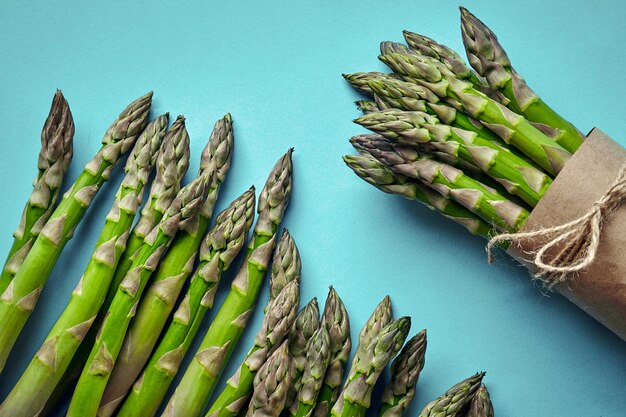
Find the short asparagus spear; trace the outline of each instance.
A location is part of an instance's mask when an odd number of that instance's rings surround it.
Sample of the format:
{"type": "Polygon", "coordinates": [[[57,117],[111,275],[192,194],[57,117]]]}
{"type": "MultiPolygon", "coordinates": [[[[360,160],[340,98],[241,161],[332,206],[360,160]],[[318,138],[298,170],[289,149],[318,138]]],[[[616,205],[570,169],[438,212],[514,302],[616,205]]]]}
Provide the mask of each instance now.
{"type": "MultiPolygon", "coordinates": [[[[273,351],[287,338],[288,334],[294,323],[299,302],[299,280],[295,279],[285,286],[279,295],[270,302],[260,330],[257,334],[253,346],[248,353],[242,364],[228,381],[224,389],[217,398],[209,410],[207,417],[236,417],[243,408],[252,392],[255,376],[273,351]]],[[[285,397],[287,394],[287,387],[285,387],[285,397]]]]}
{"type": "Polygon", "coordinates": [[[215,205],[220,187],[229,171],[233,145],[232,123],[230,115],[226,116],[217,122],[210,139],[202,155],[199,176],[206,175],[213,179],[209,185],[207,198],[195,219],[187,223],[176,236],[167,253],[159,265],[154,277],[141,300],[136,314],[127,333],[121,352],[102,399],[100,417],[109,417],[123,397],[128,391],[148,360],[172,310],[184,283],[192,272],[196,255],[208,227],[215,205]]]}
{"type": "MultiPolygon", "coordinates": [[[[332,409],[331,416],[335,417],[364,417],[371,404],[371,397],[376,381],[391,359],[400,351],[410,329],[410,317],[403,317],[381,328],[378,332],[373,332],[370,328],[364,331],[371,335],[363,339],[369,339],[369,343],[365,347],[359,346],[357,350],[351,371],[340,395],[332,409]]],[[[377,324],[375,320],[370,320],[365,327],[377,324]]]]}
{"type": "Polygon", "coordinates": [[[430,58],[418,55],[392,53],[380,56],[381,60],[406,79],[414,81],[428,88],[440,97],[446,99],[454,105],[480,121],[487,127],[497,134],[508,144],[512,145],[550,174],[555,175],[560,171],[572,154],[536,128],[523,117],[515,113],[476,89],[469,83],[457,78],[444,66],[430,58]]]}
{"type": "Polygon", "coordinates": [[[179,191],[168,211],[157,227],[145,238],[145,242],[140,251],[134,259],[131,268],[122,282],[105,318],[85,366],[82,372],[71,400],[67,416],[71,417],[96,415],[106,385],[120,350],[130,322],[136,311],[138,302],[150,276],[155,269],[161,257],[176,233],[188,223],[193,222],[206,197],[206,190],[210,181],[209,176],[201,176],[179,191]]]}
{"type": "Polygon", "coordinates": [[[254,217],[254,188],[252,187],[236,200],[225,210],[217,216],[216,223],[206,237],[200,250],[199,262],[186,295],[174,314],[173,319],[151,357],[143,372],[133,386],[117,415],[119,417],[151,417],[156,413],[190,346],[206,313],[213,305],[214,298],[222,273],[227,270],[243,246],[254,217]]]}
{"type": "Polygon", "coordinates": [[[383,192],[400,195],[408,199],[418,201],[424,204],[429,208],[438,212],[466,228],[469,232],[489,239],[492,228],[489,224],[472,212],[454,201],[445,197],[418,181],[392,171],[369,154],[344,156],[344,161],[357,175],[383,192]]]}
{"type": "Polygon", "coordinates": [[[419,417],[455,417],[463,409],[465,405],[469,403],[481,384],[484,373],[480,372],[460,382],[452,387],[441,396],[427,404],[425,408],[420,412],[419,417]]]}
{"type": "Polygon", "coordinates": [[[285,405],[288,388],[292,382],[292,360],[289,354],[288,341],[284,341],[282,345],[273,353],[260,369],[254,379],[254,389],[248,409],[245,415],[247,417],[279,417],[285,405]]]}
{"type": "Polygon", "coordinates": [[[290,354],[293,360],[294,366],[294,382],[289,389],[287,402],[290,404],[294,401],[297,391],[296,385],[298,384],[306,365],[307,346],[310,339],[320,326],[319,309],[317,299],[313,298],[297,315],[294,325],[290,331],[289,336],[289,342],[290,354]]]}
{"type": "Polygon", "coordinates": [[[123,156],[132,146],[146,124],[151,102],[152,93],[148,93],[130,104],[118,117],[108,129],[102,141],[102,147],[86,166],[73,185],[66,193],[37,238],[14,278],[0,297],[0,372],[3,367],[12,348],[28,318],[34,309],[41,291],[65,245],[71,237],[75,228],[83,217],[99,189],[108,179],[112,170],[123,156]]]}
{"type": "Polygon", "coordinates": [[[154,120],[139,137],[125,167],[126,175],[122,182],[90,260],[85,271],[71,297],[69,303],[20,379],[0,408],[0,417],[30,417],[38,414],[45,404],[92,324],[103,300],[120,256],[124,249],[142,194],[143,189],[148,179],[167,125],[168,115],[163,115],[154,120]]]}
{"type": "Polygon", "coordinates": [[[301,270],[301,259],[298,249],[294,240],[287,230],[282,235],[274,251],[269,281],[270,293],[269,302],[275,299],[286,285],[300,276],[301,270]]]}
{"type": "Polygon", "coordinates": [[[367,350],[372,340],[378,336],[382,329],[389,325],[393,321],[393,317],[391,304],[391,300],[389,296],[385,296],[382,301],[378,304],[359,334],[359,341],[349,374],[353,374],[356,370],[355,368],[359,366],[360,359],[368,354],[367,350]]]}
{"type": "Polygon", "coordinates": [[[291,402],[289,410],[290,415],[296,417],[309,417],[312,413],[315,406],[318,395],[321,389],[330,360],[330,337],[326,327],[319,327],[313,334],[309,340],[306,347],[304,359],[304,367],[299,379],[294,385],[296,385],[295,400],[291,402]]]}
{"type": "Polygon", "coordinates": [[[330,337],[330,359],[323,383],[317,398],[317,403],[312,415],[316,417],[326,417],[330,415],[331,409],[338,397],[342,382],[346,363],[349,357],[351,348],[350,327],[348,314],[342,301],[332,286],[325,303],[321,326],[326,328],[330,337]]]}
{"type": "Polygon", "coordinates": [[[371,155],[394,171],[412,178],[418,179],[444,196],[452,199],[486,220],[498,229],[512,231],[519,230],[529,216],[528,211],[500,194],[495,190],[467,176],[464,172],[446,164],[422,157],[418,153],[415,149],[382,141],[370,141],[364,145],[369,146],[368,151],[371,155]]]}
{"type": "Polygon", "coordinates": [[[359,111],[364,112],[362,113],[366,114],[374,112],[379,111],[381,110],[377,107],[377,105],[374,101],[366,100],[357,100],[359,101],[355,101],[355,103],[359,111]]]}
{"type": "Polygon", "coordinates": [[[496,36],[489,28],[466,9],[461,6],[461,24],[463,40],[469,61],[473,68],[486,79],[491,87],[499,91],[510,100],[508,107],[525,117],[570,152],[574,153],[583,142],[582,134],[575,127],[556,112],[549,106],[529,87],[521,76],[515,71],[505,51],[500,44],[496,36]]]}
{"type": "Polygon", "coordinates": [[[512,153],[507,148],[482,137],[474,132],[441,124],[437,118],[421,112],[408,112],[396,110],[388,110],[363,116],[355,120],[355,122],[390,139],[399,143],[416,146],[426,143],[431,144],[443,152],[462,159],[478,167],[484,172],[499,183],[510,193],[519,197],[532,207],[536,205],[552,183],[551,178],[528,162],[512,153]]]}
{"type": "Polygon", "coordinates": [[[494,417],[494,411],[492,403],[490,397],[489,393],[484,383],[481,383],[479,388],[475,393],[469,405],[469,408],[465,416],[466,417],[494,417]]]}
{"type": "Polygon", "coordinates": [[[415,395],[417,383],[421,372],[424,366],[427,341],[426,336],[426,331],[422,330],[409,340],[391,366],[391,379],[384,391],[382,397],[382,405],[379,416],[382,417],[401,417],[403,412],[411,403],[415,395]]]}
{"type": "Polygon", "coordinates": [[[242,334],[258,298],[271,257],[276,233],[288,203],[292,184],[292,174],[291,149],[275,165],[260,195],[257,209],[258,217],[245,260],[233,282],[224,302],[215,317],[193,359],[182,378],[174,394],[169,400],[164,416],[194,417],[202,415],[205,406],[213,391],[221,373],[234,348],[242,334]]]}
{"type": "Polygon", "coordinates": [[[68,168],[73,155],[73,147],[74,123],[69,106],[61,91],[57,90],[53,99],[49,113],[41,133],[41,148],[38,160],[38,173],[33,185],[33,190],[24,208],[18,229],[13,234],[13,242],[0,276],[0,295],[6,289],[18,270],[40,232],[54,210],[59,196],[63,178],[68,168]]]}

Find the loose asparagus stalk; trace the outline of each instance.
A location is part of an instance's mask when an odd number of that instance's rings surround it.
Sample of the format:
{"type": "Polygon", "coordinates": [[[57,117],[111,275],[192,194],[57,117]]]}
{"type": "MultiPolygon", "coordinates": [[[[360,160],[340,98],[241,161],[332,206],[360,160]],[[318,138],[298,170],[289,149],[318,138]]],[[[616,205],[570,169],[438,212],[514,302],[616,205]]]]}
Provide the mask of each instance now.
{"type": "Polygon", "coordinates": [[[448,98],[450,102],[480,121],[487,127],[497,134],[508,144],[512,145],[550,174],[557,175],[572,154],[537,129],[523,117],[515,113],[476,89],[469,83],[457,78],[441,64],[427,57],[404,54],[392,53],[378,57],[385,63],[408,80],[412,80],[430,89],[441,98],[448,98]]]}
{"type": "Polygon", "coordinates": [[[361,330],[359,337],[359,341],[355,355],[349,373],[350,375],[354,373],[359,365],[359,361],[364,357],[369,354],[368,350],[371,342],[373,340],[380,334],[383,329],[393,322],[393,316],[391,304],[391,300],[389,296],[385,296],[381,302],[377,306],[368,320],[361,330]]]}
{"type": "Polygon", "coordinates": [[[50,397],[43,414],[47,415],[47,410],[53,408],[79,377],[93,345],[98,331],[121,282],[132,264],[133,257],[141,247],[147,234],[158,224],[169,207],[172,201],[180,189],[180,184],[187,171],[189,163],[189,137],[185,127],[185,120],[184,116],[178,116],[165,135],[162,146],[156,161],[156,174],[150,190],[148,199],[141,212],[141,216],[129,235],[125,249],[119,261],[105,298],[98,315],[77,351],[61,380],[50,397]]]}
{"type": "Polygon", "coordinates": [[[103,139],[101,148],[91,161],[87,163],[83,171],[59,204],[37,238],[14,278],[0,297],[0,371],[1,371],[14,344],[28,318],[35,307],[38,298],[49,275],[63,249],[103,183],[107,181],[111,172],[122,156],[131,148],[139,134],[146,125],[147,117],[150,108],[152,93],[148,93],[130,104],[118,117],[108,129],[103,139]]]}
{"type": "Polygon", "coordinates": [[[254,390],[246,416],[247,417],[279,417],[286,403],[287,390],[292,382],[292,361],[289,354],[288,341],[284,341],[282,345],[273,353],[260,369],[254,379],[254,390]]]}
{"type": "Polygon", "coordinates": [[[532,207],[536,205],[552,183],[551,178],[525,160],[515,155],[502,146],[480,136],[474,132],[448,126],[440,123],[438,119],[425,113],[419,112],[407,112],[396,110],[388,110],[367,115],[357,118],[355,122],[369,129],[397,142],[414,146],[425,143],[437,144],[440,150],[453,156],[458,157],[478,167],[484,172],[497,181],[510,193],[519,197],[532,207]]]}
{"type": "Polygon", "coordinates": [[[426,331],[422,330],[409,340],[391,366],[391,378],[390,382],[386,387],[382,396],[382,406],[379,415],[381,417],[401,417],[403,412],[411,403],[415,395],[417,383],[425,362],[425,355],[427,343],[426,335],[426,331]]]}
{"type": "Polygon", "coordinates": [[[456,417],[463,407],[471,401],[474,394],[478,389],[484,376],[484,372],[480,372],[460,382],[452,387],[441,396],[427,404],[425,408],[420,413],[418,417],[456,417]]]}
{"type": "Polygon", "coordinates": [[[197,213],[204,203],[210,178],[206,175],[198,178],[182,189],[178,194],[162,220],[145,239],[144,245],[133,261],[131,268],[122,282],[105,318],[85,366],[81,374],[69,406],[67,417],[86,416],[95,416],[107,382],[119,353],[130,322],[136,311],[138,302],[150,276],[155,269],[162,255],[177,232],[195,219],[197,213]]]}
{"type": "Polygon", "coordinates": [[[74,123],[69,106],[61,91],[57,90],[53,99],[49,113],[41,133],[41,148],[38,160],[38,173],[33,185],[33,190],[24,208],[18,229],[13,234],[14,239],[0,276],[0,295],[4,292],[17,272],[40,232],[55,208],[64,176],[68,168],[73,155],[73,147],[74,123]]]}
{"type": "Polygon", "coordinates": [[[464,417],[493,417],[494,413],[493,406],[490,399],[489,393],[484,383],[481,383],[478,389],[474,394],[470,402],[468,410],[464,417]]]}
{"type": "Polygon", "coordinates": [[[478,235],[488,239],[492,231],[492,227],[486,222],[466,208],[434,191],[420,182],[400,174],[396,174],[369,154],[363,155],[344,155],[344,161],[357,175],[383,192],[400,195],[408,199],[418,201],[424,204],[429,208],[436,211],[466,228],[470,233],[478,235]]]}
{"type": "Polygon", "coordinates": [[[295,242],[289,232],[285,230],[280,239],[273,254],[269,284],[270,290],[269,302],[273,301],[280,293],[287,284],[300,276],[301,270],[301,260],[299,252],[295,242]]]}
{"type": "Polygon", "coordinates": [[[294,373],[293,384],[290,386],[287,399],[287,404],[292,404],[296,396],[297,392],[296,386],[299,382],[306,365],[307,346],[309,341],[315,332],[319,329],[320,325],[319,309],[317,299],[313,298],[297,315],[294,325],[291,329],[289,335],[289,342],[290,354],[293,360],[294,368],[294,373]]]}
{"type": "Polygon", "coordinates": [[[122,182],[97,243],[86,269],[71,297],[69,303],[20,379],[0,408],[0,417],[29,417],[39,414],[93,322],[105,295],[118,261],[123,251],[146,183],[155,161],[159,147],[167,126],[168,114],[156,118],[146,129],[138,139],[125,167],[126,175],[122,182]]]}
{"type": "Polygon", "coordinates": [[[325,303],[321,326],[325,328],[328,332],[330,337],[330,359],[321,389],[318,395],[317,403],[312,415],[316,417],[328,417],[334,404],[338,397],[343,377],[345,366],[350,354],[351,346],[350,329],[349,318],[342,301],[332,286],[325,303]]]}
{"type": "Polygon", "coordinates": [[[358,109],[365,114],[380,111],[380,110],[375,102],[368,100],[359,100],[354,103],[356,104],[358,109]]]}
{"type": "Polygon", "coordinates": [[[203,241],[199,256],[200,261],[186,294],[174,315],[172,322],[156,348],[143,372],[132,388],[117,416],[122,417],[151,417],[155,414],[178,370],[196,334],[205,314],[213,305],[214,298],[221,275],[228,268],[243,246],[254,217],[254,186],[236,200],[225,210],[217,216],[216,223],[203,241]]]}
{"type": "Polygon", "coordinates": [[[309,340],[306,347],[304,359],[304,367],[301,375],[298,381],[293,383],[296,385],[296,398],[291,403],[289,410],[290,415],[296,417],[309,417],[312,413],[319,393],[321,389],[330,360],[330,336],[326,327],[319,327],[313,334],[309,340]]]}
{"type": "Polygon", "coordinates": [[[500,44],[496,36],[489,28],[466,9],[461,6],[461,24],[463,40],[469,61],[473,68],[481,75],[486,78],[490,86],[499,91],[510,100],[508,107],[533,122],[565,149],[572,153],[576,151],[583,141],[583,137],[577,129],[549,106],[529,87],[521,76],[515,71],[505,51],[500,44]]]}
{"type": "Polygon", "coordinates": [[[331,416],[344,417],[364,417],[367,410],[370,406],[372,392],[376,381],[391,359],[401,350],[410,328],[410,317],[403,317],[382,328],[377,332],[366,327],[377,324],[375,320],[370,320],[366,325],[365,333],[370,334],[363,339],[370,341],[365,347],[359,346],[357,350],[351,371],[340,395],[331,412],[331,416]]]}
{"type": "Polygon", "coordinates": [[[420,156],[414,148],[392,144],[388,142],[371,140],[363,144],[371,155],[394,171],[412,178],[418,179],[444,196],[452,199],[484,219],[500,230],[516,231],[524,224],[529,214],[526,209],[516,204],[489,187],[467,176],[461,171],[446,164],[434,161],[420,156]]]}
{"type": "MultiPolygon", "coordinates": [[[[243,408],[252,391],[256,374],[277,347],[287,338],[288,334],[294,323],[299,302],[299,280],[297,279],[287,284],[278,296],[270,302],[260,330],[257,334],[253,346],[248,353],[242,364],[228,381],[224,389],[217,398],[209,410],[207,417],[236,417],[243,408]]],[[[287,387],[285,387],[285,400],[287,393],[287,387]]]]}
{"type": "Polygon", "coordinates": [[[217,122],[202,157],[199,176],[206,175],[213,179],[209,185],[207,198],[195,219],[182,228],[173,241],[169,250],[160,264],[151,283],[142,299],[137,312],[127,333],[121,352],[102,399],[101,409],[98,414],[102,417],[110,416],[132,385],[150,357],[155,346],[185,282],[192,271],[195,258],[208,226],[215,206],[220,186],[223,182],[230,167],[233,143],[232,122],[229,114],[217,122]]]}
{"type": "Polygon", "coordinates": [[[292,184],[291,176],[292,170],[291,149],[275,165],[259,198],[258,217],[245,260],[233,282],[230,291],[208,330],[197,352],[182,378],[174,394],[170,399],[164,415],[170,417],[174,416],[187,417],[200,416],[230,355],[242,334],[258,297],[271,256],[274,245],[276,232],[281,221],[288,203],[292,184]]]}
{"type": "Polygon", "coordinates": [[[373,96],[374,92],[369,85],[369,81],[371,77],[389,77],[396,78],[395,74],[388,74],[380,72],[371,72],[369,73],[365,73],[343,74],[343,77],[348,80],[352,87],[356,89],[362,93],[368,96],[373,96]]]}

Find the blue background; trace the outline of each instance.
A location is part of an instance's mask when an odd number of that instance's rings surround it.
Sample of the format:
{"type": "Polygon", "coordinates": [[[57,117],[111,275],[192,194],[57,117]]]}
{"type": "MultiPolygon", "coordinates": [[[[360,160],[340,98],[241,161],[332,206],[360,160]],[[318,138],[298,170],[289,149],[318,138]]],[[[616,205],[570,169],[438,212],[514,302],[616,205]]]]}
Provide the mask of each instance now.
{"type": "MultiPolygon", "coordinates": [[[[376,59],[380,40],[401,40],[401,29],[409,29],[432,37],[462,52],[457,1],[319,1],[196,2],[110,2],[106,6],[75,2],[4,2],[0,16],[0,113],[4,119],[0,131],[0,187],[3,196],[0,208],[0,253],[6,254],[34,176],[41,128],[55,88],[61,88],[70,103],[76,123],[75,154],[68,177],[73,180],[97,148],[105,128],[128,102],[149,90],[155,90],[154,113],[186,114],[193,152],[190,173],[196,173],[200,153],[215,120],[230,111],[235,121],[236,147],[232,169],[217,206],[221,209],[253,183],[260,188],[275,160],[289,147],[294,146],[295,187],[285,223],[299,244],[303,260],[302,303],[316,295],[322,302],[331,283],[346,301],[355,335],[382,296],[391,294],[396,314],[413,316],[413,331],[428,328],[428,354],[415,402],[407,415],[415,415],[429,401],[463,378],[484,369],[498,416],[623,416],[626,405],[626,344],[559,295],[544,296],[523,268],[503,258],[495,267],[486,266],[483,241],[416,203],[380,193],[355,177],[342,163],[340,156],[352,152],[347,139],[363,130],[350,122],[359,114],[351,102],[358,98],[339,75],[344,72],[385,69],[376,59]]],[[[544,99],[585,132],[597,125],[625,146],[624,124],[626,12],[624,1],[551,1],[505,2],[468,0],[464,4],[494,29],[521,74],[544,99]]],[[[103,189],[58,263],[0,381],[0,398],[4,398],[61,312],[90,255],[117,185],[113,183],[103,189]]],[[[250,344],[262,318],[258,311],[224,375],[230,376],[250,344]]],[[[226,276],[217,306],[228,286],[226,276]]]]}

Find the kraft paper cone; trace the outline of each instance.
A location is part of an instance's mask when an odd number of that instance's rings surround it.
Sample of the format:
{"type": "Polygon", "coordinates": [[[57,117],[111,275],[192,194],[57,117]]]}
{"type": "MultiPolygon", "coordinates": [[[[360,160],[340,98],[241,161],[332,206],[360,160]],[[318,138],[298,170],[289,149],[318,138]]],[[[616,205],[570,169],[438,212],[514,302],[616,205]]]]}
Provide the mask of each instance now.
{"type": "MultiPolygon", "coordinates": [[[[559,174],[550,188],[534,209],[521,231],[530,231],[565,224],[587,213],[595,202],[604,196],[619,175],[626,162],[626,150],[599,130],[595,128],[559,174]]],[[[574,275],[567,281],[554,287],[562,294],[624,340],[626,340],[626,199],[619,208],[609,216],[603,225],[600,242],[595,259],[588,268],[574,275]]],[[[535,250],[543,242],[535,240],[508,249],[508,253],[528,267],[533,272],[533,266],[524,260],[524,254],[535,250]]]]}

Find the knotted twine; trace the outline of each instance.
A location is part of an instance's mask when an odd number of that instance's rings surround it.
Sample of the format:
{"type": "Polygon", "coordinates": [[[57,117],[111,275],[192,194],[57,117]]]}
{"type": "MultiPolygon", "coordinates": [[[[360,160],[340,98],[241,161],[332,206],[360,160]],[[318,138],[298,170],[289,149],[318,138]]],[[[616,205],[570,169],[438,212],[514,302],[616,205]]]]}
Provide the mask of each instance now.
{"type": "Polygon", "coordinates": [[[538,239],[542,242],[535,250],[525,252],[533,258],[527,261],[536,268],[533,275],[545,283],[549,289],[566,280],[572,278],[574,274],[588,267],[595,259],[599,244],[603,225],[626,197],[626,166],[624,166],[613,184],[601,198],[593,204],[587,213],[567,223],[560,225],[527,232],[507,233],[500,234],[490,239],[487,246],[488,262],[492,265],[494,261],[493,252],[497,245],[509,241],[513,246],[521,247],[521,243],[533,239],[538,239]],[[559,250],[553,255],[552,249],[559,250]]]}

